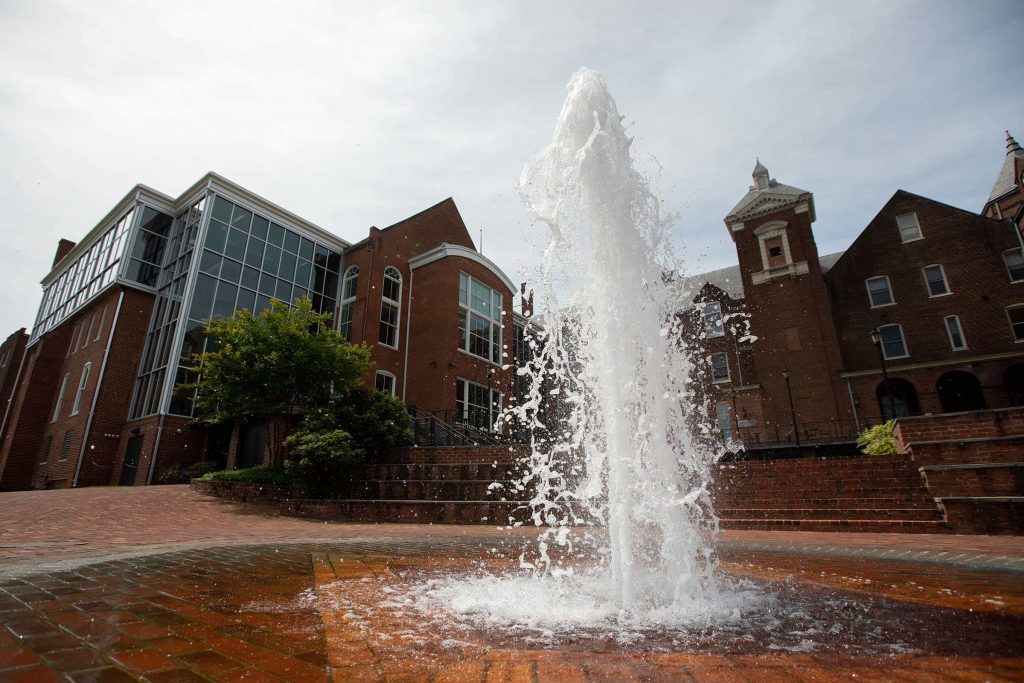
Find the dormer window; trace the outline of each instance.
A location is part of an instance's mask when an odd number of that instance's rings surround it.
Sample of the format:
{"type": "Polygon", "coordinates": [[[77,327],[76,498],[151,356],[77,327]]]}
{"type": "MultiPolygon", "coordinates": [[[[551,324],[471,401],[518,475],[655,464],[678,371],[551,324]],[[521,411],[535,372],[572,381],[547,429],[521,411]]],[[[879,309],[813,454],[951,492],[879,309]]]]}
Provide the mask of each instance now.
{"type": "Polygon", "coordinates": [[[918,240],[923,238],[916,213],[910,213],[897,216],[896,219],[900,233],[902,242],[906,243],[918,240]]]}

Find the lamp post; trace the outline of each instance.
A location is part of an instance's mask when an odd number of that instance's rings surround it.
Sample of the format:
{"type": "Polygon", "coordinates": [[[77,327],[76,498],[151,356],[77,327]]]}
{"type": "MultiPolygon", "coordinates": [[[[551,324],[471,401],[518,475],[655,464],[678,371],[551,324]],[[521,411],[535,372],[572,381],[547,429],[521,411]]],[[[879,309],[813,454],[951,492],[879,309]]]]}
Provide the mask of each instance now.
{"type": "Polygon", "coordinates": [[[878,351],[880,360],[883,379],[883,385],[885,389],[885,399],[883,405],[883,420],[887,420],[894,416],[894,410],[890,386],[887,371],[884,352],[881,341],[880,329],[876,328],[870,332],[870,336],[873,343],[878,351]]]}
{"type": "Polygon", "coordinates": [[[783,377],[785,381],[790,408],[793,431],[797,447],[800,448],[800,439],[797,424],[795,411],[790,382],[790,373],[787,367],[783,369],[783,377]]]}

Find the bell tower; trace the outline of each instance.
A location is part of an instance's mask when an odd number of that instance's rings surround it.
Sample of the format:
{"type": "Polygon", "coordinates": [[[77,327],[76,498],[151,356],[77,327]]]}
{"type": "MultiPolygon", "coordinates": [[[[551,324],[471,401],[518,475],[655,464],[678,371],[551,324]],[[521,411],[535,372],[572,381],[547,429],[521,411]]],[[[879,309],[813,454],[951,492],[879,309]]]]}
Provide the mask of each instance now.
{"type": "Polygon", "coordinates": [[[816,213],[812,192],[777,182],[762,163],[757,160],[748,192],[724,219],[737,251],[746,307],[750,315],[751,333],[757,338],[752,347],[763,404],[764,428],[781,436],[792,432],[793,412],[803,435],[807,432],[829,433],[836,427],[827,423],[850,417],[849,401],[839,400],[843,385],[840,378],[841,358],[829,297],[812,231],[816,213]],[[790,390],[793,398],[792,413],[789,402],[790,390]]]}

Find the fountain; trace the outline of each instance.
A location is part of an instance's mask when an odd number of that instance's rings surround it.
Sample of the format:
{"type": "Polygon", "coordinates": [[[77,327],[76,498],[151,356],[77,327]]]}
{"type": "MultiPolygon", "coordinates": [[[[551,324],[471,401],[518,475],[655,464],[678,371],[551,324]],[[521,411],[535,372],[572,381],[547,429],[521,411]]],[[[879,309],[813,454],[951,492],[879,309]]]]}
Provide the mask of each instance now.
{"type": "Polygon", "coordinates": [[[694,396],[689,382],[693,367],[676,312],[684,298],[668,235],[674,224],[631,157],[631,141],[602,75],[585,67],[573,74],[551,143],[528,162],[520,180],[520,193],[532,217],[550,228],[551,240],[544,254],[540,281],[543,328],[533,363],[519,371],[530,381],[529,400],[511,409],[508,416],[534,425],[532,449],[519,490],[533,492],[530,510],[541,537],[521,555],[519,572],[435,582],[428,593],[458,614],[484,623],[529,626],[550,633],[588,627],[611,628],[620,633],[733,619],[750,593],[723,591],[716,573],[714,545],[717,523],[708,493],[709,470],[720,452],[709,437],[707,414],[694,396]]]}

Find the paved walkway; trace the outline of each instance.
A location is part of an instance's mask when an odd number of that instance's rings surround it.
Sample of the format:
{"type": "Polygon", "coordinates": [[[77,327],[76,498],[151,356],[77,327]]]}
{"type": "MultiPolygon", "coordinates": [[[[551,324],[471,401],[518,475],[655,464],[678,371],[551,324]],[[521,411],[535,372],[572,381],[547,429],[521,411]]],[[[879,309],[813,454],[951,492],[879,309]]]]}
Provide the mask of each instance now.
{"type": "Polygon", "coordinates": [[[424,581],[485,565],[496,571],[514,568],[523,530],[514,535],[488,527],[330,524],[278,516],[273,508],[228,503],[178,487],[110,488],[0,494],[0,681],[419,680],[492,681],[761,680],[1024,680],[1024,588],[1019,565],[1024,549],[1021,538],[783,532],[724,532],[720,546],[725,575],[748,580],[774,596],[775,606],[732,627],[680,636],[654,631],[627,645],[600,634],[581,633],[544,643],[525,641],[522,632],[497,631],[458,622],[442,610],[420,612],[408,608],[424,581]]]}

